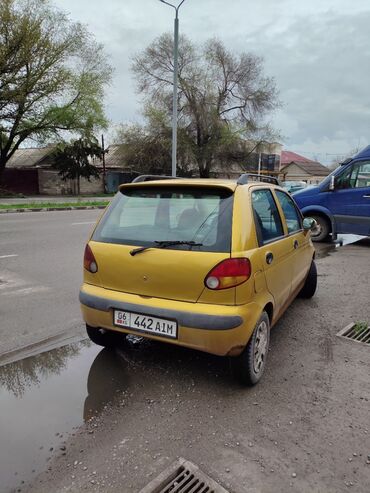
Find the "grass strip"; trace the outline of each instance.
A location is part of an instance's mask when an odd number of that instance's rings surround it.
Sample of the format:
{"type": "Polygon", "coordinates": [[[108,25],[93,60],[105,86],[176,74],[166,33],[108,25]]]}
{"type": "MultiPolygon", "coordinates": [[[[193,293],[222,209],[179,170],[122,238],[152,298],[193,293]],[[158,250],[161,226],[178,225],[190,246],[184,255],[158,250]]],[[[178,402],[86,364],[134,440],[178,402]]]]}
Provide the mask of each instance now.
{"type": "Polygon", "coordinates": [[[69,202],[61,203],[43,202],[39,202],[16,204],[0,204],[0,210],[25,209],[38,209],[57,208],[76,207],[99,206],[105,206],[109,204],[109,201],[83,201],[79,202],[69,202]]]}

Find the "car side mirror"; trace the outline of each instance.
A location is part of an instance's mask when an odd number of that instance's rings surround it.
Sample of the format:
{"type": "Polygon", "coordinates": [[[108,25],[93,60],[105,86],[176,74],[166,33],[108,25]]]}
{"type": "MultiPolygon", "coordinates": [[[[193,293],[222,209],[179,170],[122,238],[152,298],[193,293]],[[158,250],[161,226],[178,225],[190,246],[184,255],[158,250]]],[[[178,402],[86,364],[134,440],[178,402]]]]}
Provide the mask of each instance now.
{"type": "Polygon", "coordinates": [[[335,191],[335,177],[333,174],[330,179],[329,190],[333,191],[334,189],[335,191]]]}
{"type": "Polygon", "coordinates": [[[303,228],[305,232],[315,229],[317,227],[317,223],[315,219],[310,217],[307,217],[303,219],[303,228]]]}

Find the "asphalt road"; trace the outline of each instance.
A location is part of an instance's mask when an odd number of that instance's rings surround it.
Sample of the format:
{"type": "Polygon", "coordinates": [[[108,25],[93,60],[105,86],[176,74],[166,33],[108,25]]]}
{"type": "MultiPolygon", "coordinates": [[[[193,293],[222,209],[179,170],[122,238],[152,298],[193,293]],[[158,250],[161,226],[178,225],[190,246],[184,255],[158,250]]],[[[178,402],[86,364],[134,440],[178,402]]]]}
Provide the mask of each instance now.
{"type": "Polygon", "coordinates": [[[0,216],[0,334],[0,391],[0,491],[12,491],[13,487],[36,493],[95,491],[101,493],[136,492],[180,456],[190,460],[233,493],[340,492],[368,493],[370,481],[369,373],[370,369],[369,348],[356,342],[338,339],[336,333],[352,321],[369,320],[370,240],[338,248],[333,244],[321,245],[317,257],[319,277],[318,291],[312,300],[295,300],[273,330],[266,372],[260,384],[253,388],[243,388],[235,382],[226,359],[163,344],[143,341],[129,350],[108,351],[86,342],[62,345],[61,340],[81,339],[84,335],[77,297],[81,279],[83,247],[100,210],[16,214],[0,216]],[[47,352],[33,346],[35,356],[28,358],[31,343],[46,340],[48,345],[62,346],[47,352]],[[21,347],[22,351],[11,356],[14,362],[4,366],[4,352],[21,347]]]}
{"type": "Polygon", "coordinates": [[[90,210],[9,214],[0,215],[0,363],[4,360],[5,354],[45,340],[52,341],[81,336],[84,330],[77,300],[79,288],[82,278],[82,261],[84,246],[95,221],[101,215],[102,210],[90,210]]]}

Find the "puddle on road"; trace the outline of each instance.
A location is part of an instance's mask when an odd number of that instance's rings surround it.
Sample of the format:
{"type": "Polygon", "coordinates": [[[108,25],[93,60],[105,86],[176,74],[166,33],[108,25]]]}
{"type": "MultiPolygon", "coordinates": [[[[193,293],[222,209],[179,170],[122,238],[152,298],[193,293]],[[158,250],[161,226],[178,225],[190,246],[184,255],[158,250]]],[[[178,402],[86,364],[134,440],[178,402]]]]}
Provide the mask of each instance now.
{"type": "MultiPolygon", "coordinates": [[[[0,368],[0,465],[1,491],[9,491],[20,488],[38,473],[45,469],[49,459],[54,452],[62,453],[60,448],[70,433],[92,415],[93,411],[103,408],[104,402],[99,402],[100,394],[95,392],[96,400],[86,397],[88,393],[86,382],[92,387],[89,371],[96,355],[101,351],[101,347],[89,345],[88,341],[69,345],[9,364],[0,368]],[[87,411],[86,402],[89,398],[88,407],[91,411],[87,411]]],[[[101,398],[111,399],[112,386],[103,383],[104,375],[97,385],[102,385],[104,389],[101,398]]]]}
{"type": "Polygon", "coordinates": [[[366,237],[355,235],[349,234],[344,235],[338,235],[338,239],[334,242],[322,243],[313,243],[316,251],[316,258],[321,259],[319,258],[324,258],[328,256],[343,246],[352,244],[364,239],[366,237]]]}
{"type": "Polygon", "coordinates": [[[207,386],[222,385],[222,378],[214,379],[225,375],[225,386],[221,392],[232,389],[227,361],[222,358],[132,336],[129,351],[120,348],[110,351],[85,341],[55,349],[0,367],[0,463],[1,491],[7,492],[25,488],[39,473],[45,470],[52,454],[62,454],[61,446],[78,427],[121,397],[122,392],[139,388],[145,393],[153,387],[153,381],[157,380],[157,387],[169,387],[164,394],[173,391],[173,381],[183,388],[196,378],[198,382],[206,379],[207,386]],[[172,380],[168,385],[167,378],[170,373],[172,380]]]}

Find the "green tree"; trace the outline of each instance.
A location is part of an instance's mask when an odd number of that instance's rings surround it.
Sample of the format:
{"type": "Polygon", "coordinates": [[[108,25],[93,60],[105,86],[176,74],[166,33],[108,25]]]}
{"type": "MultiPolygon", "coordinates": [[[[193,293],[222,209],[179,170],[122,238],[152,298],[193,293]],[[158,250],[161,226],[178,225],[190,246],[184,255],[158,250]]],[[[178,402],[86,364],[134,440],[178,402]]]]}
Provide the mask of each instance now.
{"type": "Polygon", "coordinates": [[[68,131],[77,134],[85,135],[93,132],[107,124],[103,108],[104,87],[110,81],[112,69],[105,60],[103,49],[81,24],[71,22],[67,15],[55,7],[47,0],[0,0],[0,182],[7,162],[23,142],[29,139],[42,143],[58,140],[68,131]]]}
{"type": "Polygon", "coordinates": [[[75,140],[68,144],[66,143],[58,145],[54,153],[54,162],[53,167],[57,170],[64,181],[68,179],[77,179],[77,194],[80,195],[80,177],[86,178],[89,182],[93,178],[100,178],[100,169],[93,164],[92,163],[94,159],[102,159],[103,154],[103,150],[96,139],[93,137],[86,137],[75,140]]]}
{"type": "MultiPolygon", "coordinates": [[[[171,121],[169,116],[166,112],[150,107],[145,110],[145,124],[140,124],[124,125],[118,129],[115,138],[116,143],[121,145],[120,152],[122,160],[128,164],[133,171],[142,174],[171,174],[171,144],[172,134],[171,121]]],[[[188,137],[184,129],[179,128],[178,133],[178,154],[177,167],[179,176],[191,176],[192,151],[189,144],[188,137]]]]}
{"type": "MultiPolygon", "coordinates": [[[[268,140],[270,128],[265,121],[266,115],[279,105],[276,87],[273,79],[263,76],[263,60],[251,53],[233,54],[218,40],[212,39],[202,46],[197,46],[182,36],[179,47],[179,110],[178,125],[179,131],[184,133],[183,140],[187,140],[186,148],[192,152],[193,159],[197,164],[200,177],[209,177],[213,165],[222,158],[227,162],[227,157],[235,155],[239,158],[240,151],[243,147],[242,142],[248,140],[268,140]]],[[[145,103],[170,115],[172,110],[173,70],[173,43],[171,35],[165,34],[156,39],[151,45],[134,59],[133,70],[137,79],[139,93],[143,94],[145,103]]]]}

